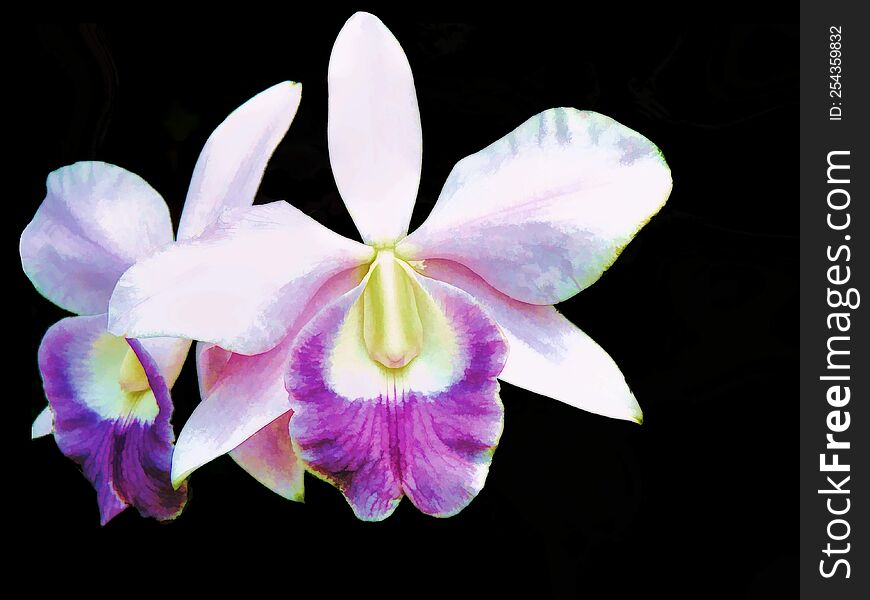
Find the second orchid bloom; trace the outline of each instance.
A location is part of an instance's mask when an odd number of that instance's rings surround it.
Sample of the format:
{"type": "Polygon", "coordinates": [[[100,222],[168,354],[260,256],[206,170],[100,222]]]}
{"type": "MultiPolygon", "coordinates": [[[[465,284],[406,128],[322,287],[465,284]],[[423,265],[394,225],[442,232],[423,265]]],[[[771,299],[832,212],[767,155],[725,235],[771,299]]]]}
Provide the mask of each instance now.
{"type": "MultiPolygon", "coordinates": [[[[107,310],[110,296],[121,274],[136,261],[174,242],[169,210],[160,195],[140,177],[119,167],[101,162],[80,162],[51,173],[47,181],[47,195],[19,241],[23,269],[38,290],[50,301],[78,315],[60,320],[45,333],[39,349],[39,365],[48,405],[32,425],[32,438],[53,434],[61,452],[78,464],[95,489],[103,525],[128,506],[134,506],[142,515],[163,520],[176,517],[188,499],[185,485],[173,490],[170,474],[174,435],[170,420],[173,409],[170,389],[180,374],[191,340],[161,337],[135,340],[107,332],[107,310]]],[[[229,206],[250,206],[269,157],[288,128],[299,104],[300,86],[286,82],[264,91],[233,112],[211,135],[195,165],[177,238],[181,241],[197,237],[229,206]]],[[[257,465],[240,457],[237,462],[257,476],[257,465]]]]}

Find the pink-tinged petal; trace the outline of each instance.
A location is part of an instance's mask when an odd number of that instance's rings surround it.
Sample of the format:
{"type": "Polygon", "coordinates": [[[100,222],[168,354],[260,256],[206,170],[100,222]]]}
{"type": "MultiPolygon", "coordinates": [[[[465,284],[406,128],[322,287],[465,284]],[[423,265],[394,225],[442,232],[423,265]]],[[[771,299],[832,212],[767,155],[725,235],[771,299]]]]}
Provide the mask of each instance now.
{"type": "Polygon", "coordinates": [[[499,378],[507,382],[587,411],[613,418],[642,422],[642,411],[618,367],[610,356],[588,336],[551,306],[536,306],[517,301],[493,288],[477,275],[461,265],[443,260],[425,261],[423,272],[426,276],[443,281],[464,290],[474,297],[499,324],[509,343],[510,351],[505,367],[499,378]]]}
{"type": "Polygon", "coordinates": [[[195,166],[181,218],[178,233],[179,241],[200,235],[210,225],[215,222],[224,210],[250,206],[253,202],[266,166],[273,152],[287,131],[296,113],[301,97],[301,84],[287,81],[273,86],[250,99],[234,111],[216,128],[207,141],[195,166]]]}
{"type": "Polygon", "coordinates": [[[45,407],[35,419],[32,425],[32,439],[36,439],[51,434],[53,431],[53,414],[49,405],[45,407]]]}
{"type": "Polygon", "coordinates": [[[340,193],[363,239],[370,244],[389,244],[403,237],[407,231],[419,185],[422,157],[422,132],[415,88],[409,63],[398,41],[377,17],[360,11],[350,18],[339,33],[331,54],[328,72],[329,102],[328,127],[328,143],[331,167],[340,193]]]}
{"type": "Polygon", "coordinates": [[[219,379],[224,368],[232,356],[232,352],[223,349],[218,346],[209,343],[197,342],[196,349],[196,361],[197,365],[199,390],[201,398],[206,398],[219,379]]]}
{"type": "Polygon", "coordinates": [[[173,490],[169,476],[173,437],[171,423],[172,404],[168,389],[155,362],[137,341],[112,336],[105,331],[105,315],[89,317],[72,317],[61,320],[47,331],[39,348],[39,364],[47,397],[54,415],[54,436],[63,454],[78,463],[96,490],[103,525],[128,505],[134,505],[143,516],[164,519],[174,518],[182,509],[187,499],[186,489],[173,490]],[[120,381],[123,365],[134,360],[140,365],[148,387],[126,392],[120,381]]]}
{"type": "Polygon", "coordinates": [[[123,275],[114,291],[109,308],[109,330],[117,335],[140,338],[164,336],[193,339],[214,343],[228,350],[249,355],[261,353],[272,349],[286,336],[309,299],[324,282],[340,272],[371,261],[374,255],[373,249],[333,233],[284,201],[226,212],[206,234],[194,239],[177,243],[137,263],[123,275]]]}
{"type": "Polygon", "coordinates": [[[19,247],[23,269],[39,292],[58,306],[78,314],[105,314],[112,290],[122,273],[137,260],[172,241],[172,226],[167,206],[159,194],[138,176],[119,167],[101,162],[80,162],[51,172],[46,181],[47,194],[32,220],[22,233],[19,247]]]}
{"type": "Polygon", "coordinates": [[[232,450],[288,411],[290,407],[284,379],[291,343],[300,330],[318,310],[359,283],[364,274],[364,269],[349,269],[330,278],[306,303],[282,342],[272,350],[258,355],[227,354],[224,349],[202,346],[197,357],[197,366],[203,400],[195,409],[181,431],[173,457],[172,478],[176,485],[188,477],[195,469],[232,450]]]}
{"type": "Polygon", "coordinates": [[[300,502],[304,501],[304,482],[303,478],[305,470],[303,463],[298,459],[292,446],[288,426],[293,411],[289,411],[256,433],[230,453],[234,461],[262,484],[279,495],[287,499],[300,502]]]}
{"type": "Polygon", "coordinates": [[[290,423],[291,439],[309,470],[340,488],[359,519],[380,520],[390,515],[404,495],[423,513],[441,517],[453,515],[466,506],[483,487],[493,452],[501,435],[503,413],[496,378],[503,366],[508,349],[496,324],[465,292],[437,281],[419,277],[416,295],[425,338],[420,354],[403,369],[388,369],[369,359],[362,334],[364,310],[358,301],[363,285],[345,295],[317,315],[297,338],[291,356],[286,383],[294,413],[290,423]]]}
{"type": "Polygon", "coordinates": [[[671,174],[660,151],[645,137],[603,115],[567,108],[555,108],[531,118],[513,132],[483,150],[460,161],[451,172],[432,212],[422,226],[397,246],[397,255],[408,260],[447,258],[469,267],[498,290],[522,302],[547,305],[563,301],[595,282],[614,261],[638,230],[663,206],[671,190],[671,174]]]}
{"type": "Polygon", "coordinates": [[[281,375],[286,364],[290,340],[286,340],[270,351],[252,356],[233,354],[224,366],[220,377],[193,412],[179,435],[172,461],[172,480],[174,485],[179,485],[197,468],[230,451],[249,438],[262,428],[288,411],[290,407],[286,392],[281,384],[281,375]]]}

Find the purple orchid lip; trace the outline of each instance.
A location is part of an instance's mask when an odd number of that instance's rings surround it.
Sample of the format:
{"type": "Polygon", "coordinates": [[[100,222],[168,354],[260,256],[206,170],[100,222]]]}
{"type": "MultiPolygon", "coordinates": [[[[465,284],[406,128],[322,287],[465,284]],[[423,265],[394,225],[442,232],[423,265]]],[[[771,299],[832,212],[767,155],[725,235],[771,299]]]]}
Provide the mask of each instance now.
{"type": "Polygon", "coordinates": [[[172,490],[169,474],[174,437],[170,423],[172,404],[168,389],[153,359],[138,340],[118,338],[105,332],[105,314],[91,317],[69,317],[53,325],[44,336],[39,352],[39,362],[45,389],[54,417],[54,436],[62,453],[80,465],[85,475],[96,489],[102,524],[106,523],[130,504],[144,516],[170,520],[179,514],[187,499],[187,489],[172,490]],[[119,382],[121,367],[128,351],[132,351],[144,370],[149,388],[134,392],[123,391],[119,382]]]}
{"type": "MultiPolygon", "coordinates": [[[[507,347],[497,326],[467,294],[447,284],[419,277],[420,293],[432,297],[432,310],[440,310],[456,342],[457,351],[444,371],[438,363],[440,347],[424,347],[419,357],[402,369],[389,370],[369,359],[371,372],[383,375],[382,393],[348,398],[335,390],[364,389],[359,381],[338,382],[336,378],[359,376],[330,368],[347,344],[357,337],[358,352],[365,352],[358,330],[362,286],[338,299],[314,318],[295,341],[285,382],[295,413],[290,422],[291,439],[310,471],[339,487],[360,520],[382,520],[392,513],[404,495],[423,513],[441,517],[451,516],[466,506],[482,488],[502,429],[503,412],[496,379],[507,357],[507,347]]],[[[424,315],[424,326],[436,327],[432,315],[424,315]]]]}

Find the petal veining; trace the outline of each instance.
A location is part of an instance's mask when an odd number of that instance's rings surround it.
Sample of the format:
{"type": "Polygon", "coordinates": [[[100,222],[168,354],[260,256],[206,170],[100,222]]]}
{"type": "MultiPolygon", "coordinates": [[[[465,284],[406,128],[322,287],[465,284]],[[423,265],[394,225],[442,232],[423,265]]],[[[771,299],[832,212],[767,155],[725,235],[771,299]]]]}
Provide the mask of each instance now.
{"type": "Polygon", "coordinates": [[[308,469],[340,488],[359,519],[372,520],[387,518],[404,495],[423,512],[436,516],[449,516],[464,508],[482,488],[501,432],[503,412],[496,379],[503,366],[508,350],[499,328],[465,292],[440,282],[413,275],[423,332],[422,352],[402,369],[390,369],[369,358],[363,334],[363,309],[359,300],[365,282],[320,312],[300,333],[291,352],[286,383],[294,413],[290,423],[291,438],[308,469]]]}
{"type": "Polygon", "coordinates": [[[395,248],[398,256],[407,260],[442,258],[458,262],[473,270],[496,289],[522,302],[550,305],[565,300],[596,281],[630,241],[638,230],[663,206],[671,190],[670,171],[657,147],[645,137],[605,116],[596,113],[558,107],[539,114],[487,148],[460,161],[451,172],[428,219],[395,248]]]}
{"type": "Polygon", "coordinates": [[[92,317],[72,317],[61,320],[48,330],[39,349],[39,363],[47,398],[54,416],[54,433],[58,446],[65,455],[78,463],[97,491],[101,520],[104,524],[129,504],[135,506],[143,516],[165,519],[173,518],[181,511],[187,499],[186,488],[173,490],[168,477],[174,437],[170,422],[172,404],[168,389],[155,362],[137,341],[115,337],[105,332],[105,315],[92,317]],[[122,364],[126,361],[138,360],[150,386],[145,390],[127,391],[121,386],[122,364]]]}

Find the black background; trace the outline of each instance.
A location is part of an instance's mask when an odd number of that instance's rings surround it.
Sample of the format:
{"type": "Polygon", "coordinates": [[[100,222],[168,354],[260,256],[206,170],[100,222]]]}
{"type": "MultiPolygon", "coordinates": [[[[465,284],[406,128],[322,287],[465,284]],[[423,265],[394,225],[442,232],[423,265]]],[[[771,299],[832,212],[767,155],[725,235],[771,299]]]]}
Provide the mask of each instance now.
{"type": "MultiPolygon", "coordinates": [[[[287,502],[259,485],[225,456],[194,473],[187,510],[172,524],[144,520],[131,508],[100,529],[94,490],[49,438],[31,442],[28,490],[33,560],[48,566],[71,565],[87,585],[117,575],[131,582],[193,595],[208,582],[274,586],[289,598],[307,587],[324,596],[370,589],[388,597],[411,597],[431,591],[488,598],[502,592],[533,597],[691,597],[762,598],[793,594],[797,561],[797,412],[798,212],[794,166],[798,150],[798,34],[793,26],[711,24],[603,27],[549,15],[545,26],[532,19],[467,23],[437,23],[380,13],[407,52],[415,76],[424,134],[423,175],[411,229],[423,221],[454,163],[506,134],[533,114],[554,106],[571,106],[605,113],[648,137],[661,148],[672,170],[675,185],[668,203],[596,284],[559,308],[606,349],[621,368],[645,412],[643,426],[592,415],[504,383],[505,430],[485,488],[466,510],[449,520],[432,519],[405,502],[382,524],[358,523],[338,491],[308,475],[305,505],[287,502]]],[[[46,174],[76,160],[99,159],[140,174],[164,196],[177,223],[192,168],[207,136],[230,111],[256,93],[285,78],[303,82],[302,104],[261,185],[257,202],[286,199],[332,229],[358,239],[330,174],[326,141],[327,67],[330,48],[348,13],[254,26],[44,26],[22,31],[29,147],[23,172],[9,174],[27,181],[26,198],[16,198],[16,238],[44,198],[46,174]]],[[[26,306],[26,371],[15,378],[34,418],[45,404],[35,356],[43,331],[65,313],[40,297],[20,270],[13,281],[26,306]]],[[[198,400],[192,354],[173,392],[178,432],[198,400]]]]}

